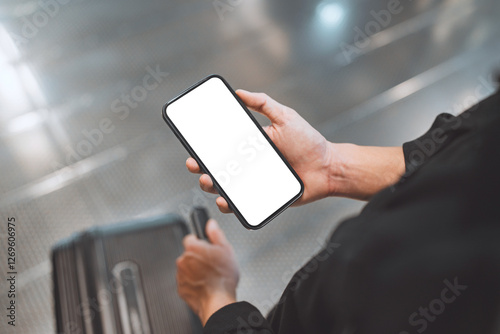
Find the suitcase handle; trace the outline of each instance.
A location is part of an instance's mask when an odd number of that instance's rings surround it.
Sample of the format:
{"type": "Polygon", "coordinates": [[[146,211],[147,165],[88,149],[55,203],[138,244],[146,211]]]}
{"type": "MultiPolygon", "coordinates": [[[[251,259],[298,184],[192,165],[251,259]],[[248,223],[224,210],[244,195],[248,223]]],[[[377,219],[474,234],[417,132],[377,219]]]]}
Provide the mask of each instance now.
{"type": "Polygon", "coordinates": [[[194,229],[194,231],[196,235],[199,239],[205,240],[209,242],[208,235],[207,237],[206,230],[206,225],[209,218],[209,216],[207,211],[204,207],[196,206],[198,207],[194,207],[191,213],[191,219],[194,229]]]}

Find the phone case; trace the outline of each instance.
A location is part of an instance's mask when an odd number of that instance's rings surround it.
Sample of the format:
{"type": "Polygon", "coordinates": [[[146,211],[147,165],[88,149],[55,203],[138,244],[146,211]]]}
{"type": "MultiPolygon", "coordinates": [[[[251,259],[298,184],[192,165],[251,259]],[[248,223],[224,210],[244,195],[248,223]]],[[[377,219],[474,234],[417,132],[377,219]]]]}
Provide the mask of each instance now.
{"type": "Polygon", "coordinates": [[[196,160],[202,171],[210,176],[213,182],[215,188],[218,192],[226,201],[238,219],[245,228],[252,230],[260,229],[281,213],[303,195],[304,186],[302,181],[294,170],[262,128],[255,118],[240,99],[235,92],[223,77],[217,74],[213,74],[206,77],[182,92],[177,96],[165,104],[162,109],[162,116],[164,120],[191,156],[196,160]],[[256,226],[250,225],[243,216],[212,175],[198,156],[184,138],[180,132],[169,118],[166,112],[167,107],[172,103],[211,78],[217,78],[221,80],[233,95],[243,109],[254,123],[282,160],[298,181],[301,189],[299,193],[272,214],[260,224],[256,226]]]}

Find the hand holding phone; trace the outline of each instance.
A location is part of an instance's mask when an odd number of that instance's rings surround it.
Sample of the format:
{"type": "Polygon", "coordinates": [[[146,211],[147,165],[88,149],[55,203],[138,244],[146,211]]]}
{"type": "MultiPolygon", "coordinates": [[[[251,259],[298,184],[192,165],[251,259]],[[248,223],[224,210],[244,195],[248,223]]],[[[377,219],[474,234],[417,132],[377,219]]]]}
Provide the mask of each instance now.
{"type": "Polygon", "coordinates": [[[230,87],[221,76],[212,75],[204,79],[165,105],[163,111],[164,119],[200,167],[203,172],[209,175],[215,188],[224,198],[242,224],[249,229],[256,229],[262,227],[298,199],[303,194],[303,184],[299,177],[230,87]]]}
{"type": "MultiPolygon", "coordinates": [[[[329,142],[303,118],[294,110],[276,101],[264,93],[253,93],[239,89],[235,92],[241,100],[248,108],[265,116],[271,121],[270,125],[263,127],[263,129],[300,177],[304,184],[304,193],[292,206],[297,206],[312,202],[335,194],[336,186],[333,175],[335,170],[341,170],[339,167],[337,154],[334,153],[333,144],[329,142]]],[[[201,189],[209,193],[218,194],[217,190],[213,186],[212,180],[208,175],[203,173],[194,159],[190,157],[186,160],[186,167],[191,173],[202,174],[199,179],[201,189]]],[[[216,203],[222,213],[232,212],[224,198],[218,196],[216,203]]]]}

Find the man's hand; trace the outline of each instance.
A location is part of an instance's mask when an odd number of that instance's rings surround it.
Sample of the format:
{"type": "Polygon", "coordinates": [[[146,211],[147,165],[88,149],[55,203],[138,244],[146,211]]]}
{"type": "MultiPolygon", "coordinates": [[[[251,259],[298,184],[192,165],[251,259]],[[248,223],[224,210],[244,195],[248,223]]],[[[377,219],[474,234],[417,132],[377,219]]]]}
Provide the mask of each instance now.
{"type": "MultiPolygon", "coordinates": [[[[398,181],[405,169],[405,162],[402,147],[374,147],[332,143],[327,140],[294,110],[279,103],[263,93],[253,93],[242,90],[235,91],[248,108],[264,115],[272,122],[269,126],[263,127],[266,133],[298,174],[304,184],[304,194],[292,205],[297,206],[330,196],[339,196],[362,200],[366,200],[382,189],[398,181]]],[[[191,157],[186,160],[186,167],[190,172],[201,174],[199,181],[201,189],[210,193],[217,194],[209,175],[203,174],[195,160],[191,157]]],[[[231,213],[227,202],[223,197],[217,197],[216,203],[222,213],[231,213]]]]}
{"type": "Polygon", "coordinates": [[[200,318],[203,326],[214,312],[226,305],[236,302],[236,289],[239,279],[239,273],[233,249],[215,220],[210,219],[207,224],[207,234],[211,243],[198,239],[192,234],[185,237],[183,241],[185,251],[177,260],[177,286],[179,295],[200,318]]]}
{"type": "MultiPolygon", "coordinates": [[[[332,191],[332,186],[330,176],[331,170],[335,165],[332,160],[332,145],[315,129],[294,110],[277,102],[265,94],[261,93],[253,93],[238,89],[236,93],[249,109],[260,113],[267,117],[272,123],[263,129],[298,174],[304,184],[304,192],[300,199],[294,203],[295,206],[305,204],[329,196],[332,191]]],[[[204,191],[216,194],[211,178],[206,173],[199,178],[200,186],[204,191]]],[[[193,173],[202,173],[194,158],[187,158],[186,165],[189,171],[193,173]]],[[[217,197],[216,202],[221,212],[227,213],[231,212],[227,202],[223,197],[217,197]]]]}

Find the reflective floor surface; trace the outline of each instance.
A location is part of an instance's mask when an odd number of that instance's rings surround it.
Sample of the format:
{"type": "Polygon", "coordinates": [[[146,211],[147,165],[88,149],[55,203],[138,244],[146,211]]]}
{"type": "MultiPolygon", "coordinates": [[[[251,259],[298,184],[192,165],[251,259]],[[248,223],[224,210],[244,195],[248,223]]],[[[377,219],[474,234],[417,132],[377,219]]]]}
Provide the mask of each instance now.
{"type": "MultiPolygon", "coordinates": [[[[161,119],[162,104],[209,73],[219,73],[235,88],[264,92],[296,110],[331,141],[373,145],[399,145],[425,132],[436,115],[443,112],[458,113],[494,91],[492,74],[500,65],[500,2],[493,0],[416,1],[404,0],[340,1],[185,0],[181,1],[55,0],[33,1],[3,0],[0,5],[0,207],[2,221],[13,215],[18,223],[18,326],[14,329],[0,321],[1,333],[54,333],[49,252],[52,243],[88,227],[170,212],[186,215],[191,206],[204,203],[218,220],[236,249],[242,272],[238,296],[267,311],[277,299],[293,272],[317,251],[330,231],[344,218],[357,212],[364,203],[334,197],[299,208],[291,208],[260,231],[245,231],[235,217],[218,213],[213,197],[198,191],[198,179],[185,170],[186,152],[161,119]]],[[[6,238],[6,224],[0,225],[1,246],[6,238]]],[[[2,273],[7,254],[0,250],[2,273]]]]}

